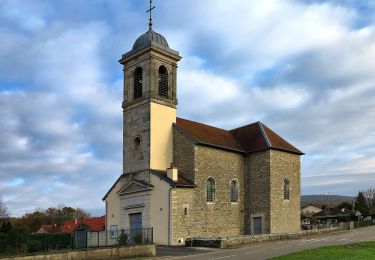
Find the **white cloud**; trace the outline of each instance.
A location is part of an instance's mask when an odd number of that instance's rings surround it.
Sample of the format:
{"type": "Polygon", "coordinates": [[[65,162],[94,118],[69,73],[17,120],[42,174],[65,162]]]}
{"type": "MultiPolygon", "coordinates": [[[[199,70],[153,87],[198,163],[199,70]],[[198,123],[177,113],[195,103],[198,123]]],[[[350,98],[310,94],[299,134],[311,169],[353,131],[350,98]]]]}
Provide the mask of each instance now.
{"type": "MultiPolygon", "coordinates": [[[[337,4],[333,1],[308,4],[302,1],[263,0],[259,1],[169,1],[160,2],[155,13],[155,30],[166,36],[171,47],[179,51],[183,58],[179,65],[178,80],[179,115],[226,128],[230,128],[260,120],[308,154],[303,159],[303,192],[322,192],[336,188],[337,192],[355,194],[357,190],[372,182],[371,171],[374,165],[374,147],[375,89],[374,65],[375,55],[375,33],[371,10],[365,15],[351,5],[337,4]],[[355,185],[347,185],[355,178],[355,185]]],[[[122,143],[121,126],[122,70],[117,61],[121,54],[129,50],[136,37],[147,29],[147,20],[143,11],[133,9],[140,5],[138,1],[115,2],[91,1],[89,6],[84,2],[29,1],[1,1],[0,20],[0,34],[4,36],[0,48],[0,174],[1,193],[14,215],[36,208],[64,204],[96,210],[103,207],[101,198],[121,172],[122,143]],[[71,10],[79,10],[79,17],[71,10]]]]}

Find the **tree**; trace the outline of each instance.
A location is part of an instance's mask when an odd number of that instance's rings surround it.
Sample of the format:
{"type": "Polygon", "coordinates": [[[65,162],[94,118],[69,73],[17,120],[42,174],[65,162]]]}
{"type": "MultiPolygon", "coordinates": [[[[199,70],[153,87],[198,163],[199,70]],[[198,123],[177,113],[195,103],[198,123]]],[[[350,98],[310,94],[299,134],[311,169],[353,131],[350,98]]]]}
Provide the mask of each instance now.
{"type": "Polygon", "coordinates": [[[63,222],[62,225],[65,221],[74,219],[76,211],[74,208],[65,206],[61,210],[61,214],[63,222]]]}
{"type": "Polygon", "coordinates": [[[25,214],[17,222],[17,226],[23,227],[32,232],[36,232],[42,225],[53,225],[62,226],[66,220],[71,220],[85,218],[90,216],[90,214],[84,210],[79,208],[76,209],[62,205],[57,207],[51,207],[45,210],[41,209],[36,209],[34,212],[25,214]]]}
{"type": "Polygon", "coordinates": [[[369,208],[370,214],[374,214],[375,212],[375,190],[374,188],[370,188],[365,191],[363,191],[363,194],[366,199],[368,208],[369,208]]]}
{"type": "Polygon", "coordinates": [[[48,222],[43,224],[60,224],[59,217],[59,210],[53,207],[51,207],[44,211],[45,216],[46,214],[46,220],[48,222]]]}
{"type": "Polygon", "coordinates": [[[4,202],[2,200],[0,196],[0,223],[5,222],[9,216],[8,211],[8,209],[4,202]]]}
{"type": "Polygon", "coordinates": [[[90,217],[90,213],[89,213],[86,211],[80,208],[76,208],[75,212],[76,216],[74,216],[78,219],[90,217]]]}
{"type": "Polygon", "coordinates": [[[24,215],[23,215],[19,222],[20,226],[21,226],[32,232],[36,232],[41,226],[42,225],[47,223],[48,222],[45,213],[40,211],[36,211],[32,213],[28,213],[24,215]]]}
{"type": "Polygon", "coordinates": [[[353,209],[353,205],[351,203],[347,202],[343,202],[341,203],[336,207],[341,210],[342,209],[344,209],[350,211],[353,209]]]}
{"type": "Polygon", "coordinates": [[[4,233],[8,233],[12,228],[12,224],[8,221],[9,222],[3,222],[2,226],[0,228],[0,232],[4,233]]]}
{"type": "Polygon", "coordinates": [[[355,210],[359,210],[362,215],[368,215],[369,213],[369,208],[368,208],[366,199],[363,194],[362,192],[359,192],[357,197],[356,199],[355,206],[355,210]]]}

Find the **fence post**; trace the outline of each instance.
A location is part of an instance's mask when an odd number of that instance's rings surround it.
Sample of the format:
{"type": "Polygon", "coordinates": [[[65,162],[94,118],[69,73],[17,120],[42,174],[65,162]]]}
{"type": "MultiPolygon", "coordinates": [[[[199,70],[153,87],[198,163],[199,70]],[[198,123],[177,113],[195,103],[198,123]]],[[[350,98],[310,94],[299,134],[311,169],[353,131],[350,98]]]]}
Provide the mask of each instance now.
{"type": "Polygon", "coordinates": [[[47,252],[47,248],[46,237],[46,233],[44,233],[44,251],[47,252]]]}
{"type": "Polygon", "coordinates": [[[70,234],[72,234],[71,238],[72,236],[72,249],[75,249],[76,247],[75,243],[76,243],[75,233],[76,235],[75,231],[70,234]]]}
{"type": "Polygon", "coordinates": [[[97,233],[97,242],[98,240],[97,246],[99,247],[100,246],[99,239],[99,230],[97,233]]]}

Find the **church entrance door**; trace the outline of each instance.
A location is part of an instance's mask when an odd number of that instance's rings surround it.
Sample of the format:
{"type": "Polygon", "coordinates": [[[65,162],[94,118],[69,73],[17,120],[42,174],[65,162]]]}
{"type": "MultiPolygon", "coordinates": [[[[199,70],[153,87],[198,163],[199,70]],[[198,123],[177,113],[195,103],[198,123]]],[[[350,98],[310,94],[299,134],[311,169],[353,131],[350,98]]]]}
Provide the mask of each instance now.
{"type": "Polygon", "coordinates": [[[130,220],[130,240],[136,243],[140,243],[143,242],[138,240],[142,240],[142,213],[132,213],[134,214],[129,214],[130,220]]]}
{"type": "Polygon", "coordinates": [[[262,218],[260,217],[254,217],[253,220],[253,225],[254,235],[262,234],[262,218]]]}

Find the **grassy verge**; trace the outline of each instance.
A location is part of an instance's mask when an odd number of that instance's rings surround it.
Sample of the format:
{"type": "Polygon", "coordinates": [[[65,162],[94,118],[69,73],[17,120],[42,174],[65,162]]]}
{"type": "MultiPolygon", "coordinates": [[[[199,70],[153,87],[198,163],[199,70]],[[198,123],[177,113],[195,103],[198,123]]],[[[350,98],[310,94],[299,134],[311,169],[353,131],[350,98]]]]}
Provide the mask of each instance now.
{"type": "Polygon", "coordinates": [[[4,252],[0,252],[0,259],[3,258],[5,258],[13,256],[18,256],[23,255],[25,254],[17,253],[12,253],[4,252]]]}
{"type": "Polygon", "coordinates": [[[278,260],[282,260],[305,259],[316,259],[333,260],[341,259],[339,260],[346,259],[375,259],[375,241],[367,241],[369,242],[364,242],[345,245],[337,246],[331,246],[312,249],[307,250],[286,255],[278,257],[271,259],[278,260]]]}

